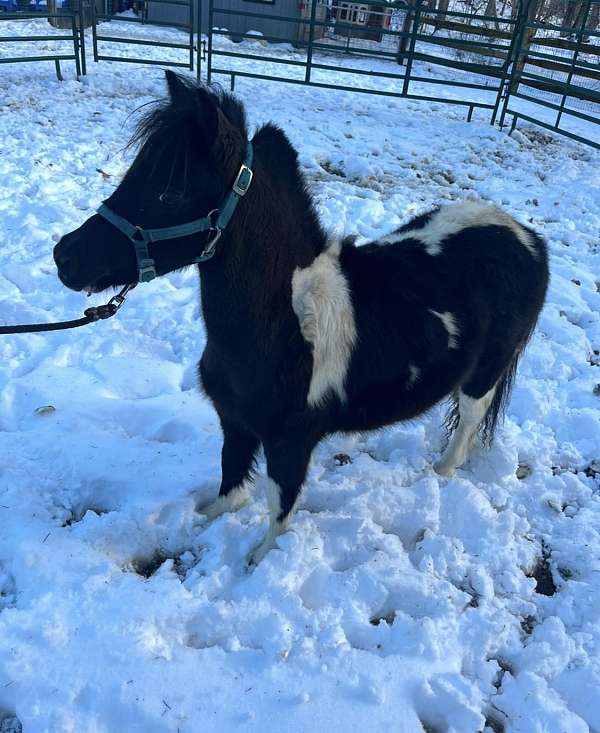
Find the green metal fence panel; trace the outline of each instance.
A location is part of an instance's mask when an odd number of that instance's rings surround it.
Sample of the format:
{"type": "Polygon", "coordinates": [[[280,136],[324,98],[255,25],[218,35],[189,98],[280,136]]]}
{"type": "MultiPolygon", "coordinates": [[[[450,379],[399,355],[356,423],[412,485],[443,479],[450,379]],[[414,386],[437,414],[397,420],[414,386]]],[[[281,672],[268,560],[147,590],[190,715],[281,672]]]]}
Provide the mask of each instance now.
{"type": "Polygon", "coordinates": [[[77,77],[85,72],[84,38],[82,20],[81,5],[78,1],[55,11],[44,10],[31,12],[18,10],[0,14],[0,45],[19,43],[31,47],[31,53],[16,55],[0,55],[0,64],[7,64],[49,61],[54,62],[57,79],[63,80],[60,62],[74,61],[77,77]],[[21,35],[2,35],[2,21],[29,21],[39,19],[45,20],[60,28],[61,32],[32,33],[21,35]],[[33,53],[36,45],[43,45],[46,52],[46,45],[67,42],[72,47],[72,51],[63,49],[42,53],[33,53]]]}
{"type": "Polygon", "coordinates": [[[104,0],[103,12],[98,11],[96,4],[92,2],[93,11],[92,32],[93,54],[94,61],[108,61],[176,67],[193,70],[196,50],[195,39],[195,7],[200,5],[199,0],[138,0],[131,14],[127,15],[119,11],[119,0],[104,0]],[[165,40],[154,35],[142,34],[134,35],[133,27],[149,29],[173,29],[181,31],[185,34],[185,40],[165,40]],[[157,58],[150,52],[144,56],[130,53],[131,47],[139,49],[141,47],[167,49],[183,52],[176,58],[157,58]]]}
{"type": "Polygon", "coordinates": [[[474,109],[488,110],[495,116],[509,71],[516,19],[497,18],[471,12],[434,9],[427,0],[413,0],[385,3],[380,0],[363,0],[358,4],[340,1],[309,0],[300,6],[267,5],[258,12],[250,5],[238,3],[233,10],[228,0],[209,0],[207,81],[225,76],[233,89],[237,78],[252,78],[400,97],[466,106],[469,120],[474,109]],[[428,67],[452,70],[451,78],[427,73],[428,67]]]}
{"type": "Polygon", "coordinates": [[[539,0],[524,0],[519,19],[520,35],[503,100],[500,126],[507,124],[507,117],[511,118],[511,132],[520,120],[557,132],[570,138],[600,148],[600,0],[568,0],[562,24],[539,18],[539,0]]]}

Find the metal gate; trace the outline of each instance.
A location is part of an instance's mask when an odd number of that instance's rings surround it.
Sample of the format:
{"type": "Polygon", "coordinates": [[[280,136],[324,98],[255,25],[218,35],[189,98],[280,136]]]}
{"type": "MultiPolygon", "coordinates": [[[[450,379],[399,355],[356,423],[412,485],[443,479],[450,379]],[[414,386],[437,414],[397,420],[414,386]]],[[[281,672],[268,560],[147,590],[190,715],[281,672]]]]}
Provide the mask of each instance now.
{"type": "MultiPolygon", "coordinates": [[[[468,107],[468,120],[476,109],[488,112],[488,121],[504,126],[511,116],[513,129],[519,119],[559,132],[571,138],[600,148],[600,31],[596,28],[600,10],[600,0],[564,0],[573,6],[571,25],[564,21],[560,27],[543,19],[544,0],[516,0],[518,11],[508,17],[430,7],[429,0],[397,0],[387,3],[380,0],[305,0],[279,0],[277,7],[267,2],[241,3],[237,0],[208,0],[208,46],[207,81],[226,79],[233,90],[237,78],[250,78],[437,102],[468,107]]],[[[467,7],[456,2],[452,8],[467,7]]]]}
{"type": "Polygon", "coordinates": [[[198,49],[194,42],[195,24],[195,4],[200,0],[96,0],[92,2],[93,11],[92,28],[93,52],[94,61],[109,61],[177,67],[193,70],[195,53],[198,49]],[[161,57],[152,51],[157,48],[175,52],[161,57]],[[96,2],[102,2],[102,11],[98,10],[96,2]]]}
{"type": "Polygon", "coordinates": [[[539,19],[536,12],[540,0],[528,0],[523,4],[519,27],[519,38],[503,101],[500,126],[506,124],[507,115],[512,116],[511,132],[521,119],[600,149],[600,29],[597,24],[600,17],[600,0],[567,0],[566,19],[572,18],[571,23],[565,22],[559,26],[539,19]]]}
{"type": "Polygon", "coordinates": [[[16,3],[11,3],[10,7],[7,12],[0,14],[0,45],[16,43],[31,45],[32,54],[13,56],[0,56],[0,64],[45,61],[54,61],[57,78],[62,81],[60,61],[74,61],[77,75],[86,74],[85,57],[85,45],[82,18],[81,2],[73,2],[59,9],[53,9],[47,6],[42,7],[33,11],[23,11],[18,9],[16,3]],[[3,35],[1,21],[46,19],[52,25],[63,30],[63,33],[41,33],[34,35],[3,35]],[[39,54],[34,52],[37,43],[45,48],[49,42],[61,44],[54,52],[39,54]],[[72,52],[64,47],[61,42],[67,42],[72,48],[72,52]]]}
{"type": "Polygon", "coordinates": [[[321,0],[302,2],[283,0],[278,5],[286,14],[275,13],[273,5],[258,3],[241,4],[232,0],[209,0],[208,19],[208,81],[225,76],[233,89],[236,79],[245,77],[436,102],[467,107],[469,120],[475,109],[487,110],[495,117],[510,69],[517,20],[512,18],[491,18],[477,13],[430,8],[428,0],[384,2],[380,0],[361,0],[357,3],[337,1],[332,4],[321,0]],[[422,70],[424,66],[453,70],[451,74],[434,76],[422,70]],[[424,62],[419,69],[414,62],[424,62]]]}

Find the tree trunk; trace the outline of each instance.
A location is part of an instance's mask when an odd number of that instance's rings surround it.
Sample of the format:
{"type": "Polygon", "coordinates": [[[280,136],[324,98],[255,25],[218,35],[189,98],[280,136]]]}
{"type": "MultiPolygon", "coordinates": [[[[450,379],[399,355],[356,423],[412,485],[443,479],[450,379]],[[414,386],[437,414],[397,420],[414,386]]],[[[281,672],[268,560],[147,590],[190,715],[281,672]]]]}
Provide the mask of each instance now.
{"type": "Polygon", "coordinates": [[[499,23],[497,19],[498,14],[497,11],[496,0],[487,0],[487,3],[484,15],[495,18],[494,23],[496,29],[499,29],[499,23]]]}

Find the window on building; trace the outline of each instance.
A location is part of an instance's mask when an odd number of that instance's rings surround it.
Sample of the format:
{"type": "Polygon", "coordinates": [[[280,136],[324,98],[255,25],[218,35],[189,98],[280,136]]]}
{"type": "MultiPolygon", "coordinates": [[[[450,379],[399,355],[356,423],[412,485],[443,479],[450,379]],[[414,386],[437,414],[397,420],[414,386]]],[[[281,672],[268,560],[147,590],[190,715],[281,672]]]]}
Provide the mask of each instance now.
{"type": "Polygon", "coordinates": [[[369,6],[350,3],[341,3],[339,7],[339,19],[354,24],[365,25],[367,21],[368,7],[369,6]]]}

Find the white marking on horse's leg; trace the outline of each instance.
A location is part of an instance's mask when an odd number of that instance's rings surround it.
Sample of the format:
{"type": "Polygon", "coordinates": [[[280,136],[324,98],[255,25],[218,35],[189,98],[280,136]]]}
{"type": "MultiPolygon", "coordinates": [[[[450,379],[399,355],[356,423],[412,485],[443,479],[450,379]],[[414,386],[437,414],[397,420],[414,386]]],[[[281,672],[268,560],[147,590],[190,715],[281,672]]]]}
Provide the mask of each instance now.
{"type": "Polygon", "coordinates": [[[342,402],[346,399],[345,382],[351,356],[356,339],[356,328],[353,307],[348,283],[339,266],[340,243],[334,242],[307,267],[295,270],[292,280],[292,306],[298,318],[302,335],[311,346],[313,355],[313,370],[307,400],[309,406],[316,407],[332,392],[336,393],[342,402]]]}
{"type": "Polygon", "coordinates": [[[459,423],[441,459],[434,465],[434,469],[439,475],[452,476],[457,468],[464,464],[467,458],[477,433],[478,428],[490,407],[496,388],[495,386],[479,399],[475,399],[466,395],[461,391],[459,395],[459,423]]]}
{"type": "Polygon", "coordinates": [[[457,349],[459,345],[458,338],[460,331],[456,318],[450,311],[439,312],[429,308],[430,312],[441,320],[448,334],[448,349],[457,349]]]}
{"type": "Polygon", "coordinates": [[[269,527],[264,538],[249,554],[247,558],[247,563],[249,566],[256,565],[264,558],[269,551],[277,546],[276,542],[277,538],[287,530],[294,510],[294,507],[280,522],[279,517],[281,513],[281,489],[279,485],[269,477],[267,477],[265,488],[269,510],[269,527]]]}
{"type": "Polygon", "coordinates": [[[250,499],[250,492],[248,486],[248,482],[244,481],[241,485],[233,488],[225,495],[220,495],[212,501],[202,506],[197,508],[197,512],[206,516],[209,521],[214,519],[224,513],[237,511],[245,505],[250,499]]]}

